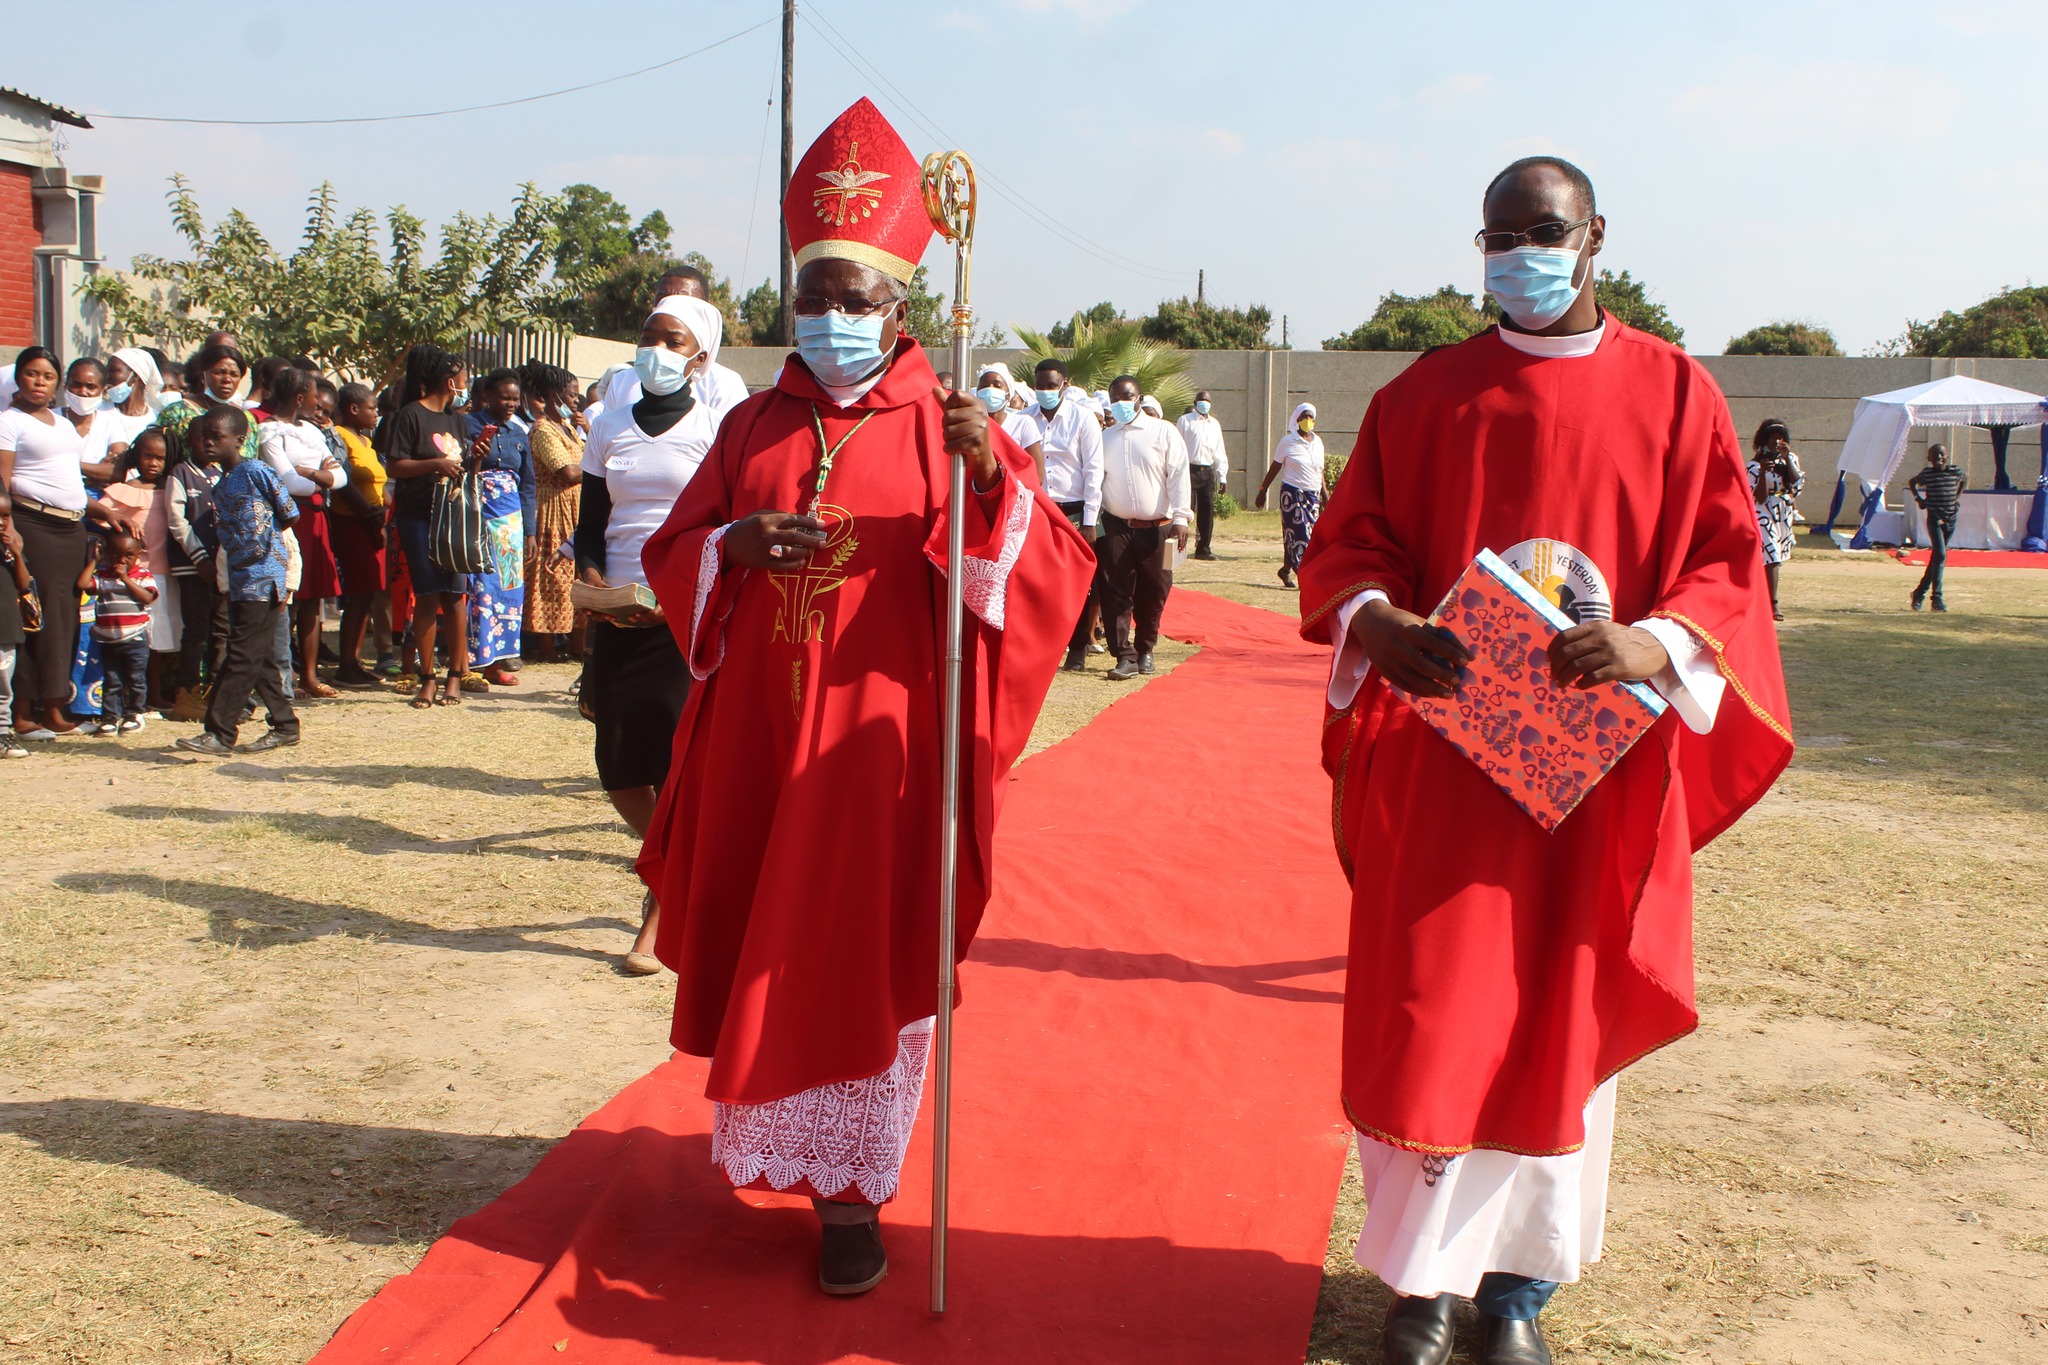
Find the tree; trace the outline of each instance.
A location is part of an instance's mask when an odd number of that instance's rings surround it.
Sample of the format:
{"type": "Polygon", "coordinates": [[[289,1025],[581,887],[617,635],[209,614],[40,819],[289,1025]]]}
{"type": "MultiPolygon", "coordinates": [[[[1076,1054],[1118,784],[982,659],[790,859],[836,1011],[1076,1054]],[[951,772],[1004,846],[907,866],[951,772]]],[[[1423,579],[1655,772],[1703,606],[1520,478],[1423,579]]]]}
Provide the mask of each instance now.
{"type": "Polygon", "coordinates": [[[164,287],[146,294],[114,271],[97,273],[82,290],[108,310],[115,340],[153,340],[180,349],[215,328],[234,332],[251,354],[309,355],[325,369],[385,382],[396,376],[408,346],[425,341],[460,351],[469,333],[536,324],[548,294],[546,275],[557,244],[559,201],[525,184],[506,219],[457,213],[441,228],[439,257],[427,264],[425,224],[401,205],[383,217],[391,254],[384,258],[377,216],[362,207],[340,218],[331,182],[312,191],[301,246],[288,256],[278,253],[245,214],[233,209],[210,232],[184,176],[174,173],[167,195],[174,225],[193,253],[185,261],[138,255],[132,262],[135,276],[164,287]]]}
{"type": "Polygon", "coordinates": [[[1625,324],[1657,336],[1675,345],[1683,345],[1683,330],[1672,321],[1664,305],[1650,301],[1645,283],[1632,278],[1626,269],[1618,275],[1604,269],[1599,272],[1596,288],[1596,297],[1601,307],[1625,324]]]}
{"type": "MultiPolygon", "coordinates": [[[[926,267],[918,266],[908,286],[909,306],[901,327],[915,337],[924,348],[934,356],[933,365],[934,369],[945,369],[950,362],[942,358],[950,352],[952,327],[950,306],[945,296],[931,291],[929,287],[929,273],[926,267]]],[[[956,376],[956,383],[966,383],[970,377],[956,376]]]]}
{"type": "Polygon", "coordinates": [[[1408,296],[1392,292],[1382,296],[1371,318],[1349,333],[1322,341],[1323,350],[1384,351],[1423,351],[1438,346],[1455,344],[1487,328],[1498,315],[1497,305],[1489,298],[1481,308],[1473,297],[1447,284],[1430,295],[1408,296]]]}
{"type": "Polygon", "coordinates": [[[1223,307],[1185,298],[1162,301],[1154,314],[1141,322],[1142,335],[1182,349],[1256,350],[1274,348],[1267,338],[1272,319],[1271,310],[1259,304],[1245,308],[1223,307]]]}
{"type": "Polygon", "coordinates": [[[755,346],[784,346],[790,344],[781,334],[781,299],[779,287],[772,280],[765,280],[741,298],[736,309],[731,344],[755,346]]]}
{"type": "Polygon", "coordinates": [[[1724,349],[1727,355],[1808,356],[1839,356],[1843,354],[1831,331],[1818,325],[1794,320],[1783,320],[1759,326],[1729,340],[1724,349]]]}
{"type": "MultiPolygon", "coordinates": [[[[1105,300],[1082,312],[1075,313],[1069,322],[1053,324],[1043,335],[1052,346],[1064,348],[1076,346],[1076,337],[1085,324],[1096,327],[1124,321],[1123,313],[1113,304],[1105,300]]],[[[1027,329],[1013,322],[1012,327],[1021,336],[1029,334],[1027,329]]]]}
{"type": "Polygon", "coordinates": [[[552,260],[557,275],[567,280],[587,271],[609,269],[630,257],[667,256],[672,252],[670,223],[659,209],[647,215],[634,227],[627,208],[608,192],[592,185],[579,183],[563,189],[555,219],[560,236],[552,260]]]}
{"type": "Polygon", "coordinates": [[[1931,322],[1908,321],[1906,332],[1886,349],[1894,353],[1914,356],[1961,357],[2048,358],[2048,286],[2029,286],[2006,289],[1961,312],[1946,311],[1931,322]]]}
{"type": "Polygon", "coordinates": [[[1012,324],[1027,354],[1018,368],[1028,375],[1040,360],[1056,357],[1067,363],[1070,383],[1086,391],[1103,390],[1118,376],[1129,374],[1137,379],[1142,392],[1156,396],[1169,420],[1178,417],[1191,405],[1195,388],[1185,375],[1189,360],[1186,353],[1142,335],[1139,322],[1121,319],[1093,324],[1078,314],[1073,325],[1074,343],[1071,347],[1056,346],[1049,335],[1012,324]]]}

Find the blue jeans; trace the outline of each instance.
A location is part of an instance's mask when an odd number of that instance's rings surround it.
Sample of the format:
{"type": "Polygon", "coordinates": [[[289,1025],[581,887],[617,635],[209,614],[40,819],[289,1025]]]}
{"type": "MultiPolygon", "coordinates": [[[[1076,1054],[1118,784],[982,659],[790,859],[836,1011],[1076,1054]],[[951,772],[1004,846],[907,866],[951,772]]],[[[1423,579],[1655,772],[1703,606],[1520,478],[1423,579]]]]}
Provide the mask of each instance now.
{"type": "Polygon", "coordinates": [[[1472,1301],[1481,1313],[1498,1318],[1518,1320],[1534,1320],[1559,1287],[1559,1283],[1500,1272],[1489,1272],[1482,1277],[1472,1301]]]}
{"type": "Polygon", "coordinates": [[[148,710],[148,672],[150,656],[149,638],[146,630],[128,639],[99,642],[103,669],[102,698],[102,721],[113,722],[139,716],[148,710]]]}

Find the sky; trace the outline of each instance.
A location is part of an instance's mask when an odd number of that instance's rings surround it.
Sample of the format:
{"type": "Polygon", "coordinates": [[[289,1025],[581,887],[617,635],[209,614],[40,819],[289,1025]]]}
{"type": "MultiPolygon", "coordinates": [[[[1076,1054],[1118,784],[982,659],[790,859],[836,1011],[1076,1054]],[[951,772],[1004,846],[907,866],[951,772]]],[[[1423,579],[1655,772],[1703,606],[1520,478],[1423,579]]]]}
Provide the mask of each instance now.
{"type": "MultiPolygon", "coordinates": [[[[1794,317],[1831,327],[1849,354],[1865,353],[1920,320],[2034,279],[2048,216],[2048,108],[2037,79],[2048,5],[2017,0],[1725,0],[1719,3],[1216,3],[1209,0],[987,0],[971,5],[880,0],[801,0],[796,45],[796,153],[858,96],[871,95],[918,154],[957,144],[982,172],[972,300],[983,323],[1043,327],[1104,299],[1135,317],[1205,281],[1211,302],[1267,305],[1300,349],[1357,326],[1385,293],[1479,288],[1479,194],[1500,165],[1531,152],[1565,155],[1590,173],[1609,226],[1603,265],[1642,278],[1702,355],[1758,323],[1794,317]]],[[[776,274],[780,0],[586,0],[573,6],[514,0],[361,1],[189,10],[116,0],[93,7],[98,40],[7,45],[0,82],[87,113],[255,120],[406,114],[531,95],[621,74],[731,38],[713,50],[651,74],[509,109],[405,122],[314,127],[214,127],[95,118],[94,130],[67,130],[69,167],[107,176],[102,249],[120,266],[137,253],[183,254],[161,197],[172,171],[187,175],[209,220],[239,207],[285,249],[299,237],[309,191],[331,179],[344,207],[405,205],[428,218],[506,209],[521,183],[601,185],[637,214],[663,209],[680,250],[700,250],[743,288],[776,274]]],[[[5,32],[32,31],[52,10],[0,0],[5,32]]],[[[950,286],[950,252],[935,242],[924,261],[950,286]]]]}

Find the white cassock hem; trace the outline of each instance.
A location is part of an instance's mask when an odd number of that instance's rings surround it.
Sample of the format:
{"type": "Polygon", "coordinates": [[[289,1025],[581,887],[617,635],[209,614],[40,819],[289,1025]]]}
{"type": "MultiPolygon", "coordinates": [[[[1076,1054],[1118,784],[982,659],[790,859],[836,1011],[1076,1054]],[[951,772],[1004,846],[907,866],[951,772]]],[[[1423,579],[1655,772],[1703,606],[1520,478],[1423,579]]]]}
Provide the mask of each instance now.
{"type": "Polygon", "coordinates": [[[1565,1283],[1578,1281],[1581,1267],[1601,1259],[1617,1084],[1612,1077],[1595,1091],[1585,1110],[1585,1144],[1577,1153],[1533,1158],[1483,1148],[1452,1157],[1432,1156],[1393,1147],[1360,1134],[1358,1145],[1367,1213],[1355,1253],[1355,1261],[1401,1295],[1432,1296],[1447,1292],[1470,1298],[1484,1273],[1500,1272],[1565,1283]]]}

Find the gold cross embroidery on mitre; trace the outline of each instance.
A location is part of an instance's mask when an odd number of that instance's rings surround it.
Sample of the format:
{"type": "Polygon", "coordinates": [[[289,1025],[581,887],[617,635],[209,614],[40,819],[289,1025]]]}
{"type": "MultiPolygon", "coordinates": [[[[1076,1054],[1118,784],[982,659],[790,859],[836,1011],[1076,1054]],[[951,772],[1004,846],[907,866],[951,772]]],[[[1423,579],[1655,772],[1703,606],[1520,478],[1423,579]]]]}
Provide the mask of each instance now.
{"type": "Polygon", "coordinates": [[[869,217],[882,198],[881,191],[871,187],[873,182],[890,178],[889,173],[863,170],[858,160],[858,140],[850,144],[846,159],[838,169],[816,173],[830,187],[814,190],[814,205],[821,220],[835,227],[844,226],[850,213],[860,218],[869,217]]]}

